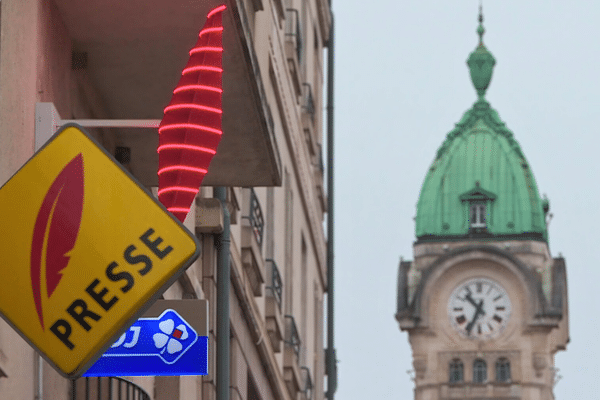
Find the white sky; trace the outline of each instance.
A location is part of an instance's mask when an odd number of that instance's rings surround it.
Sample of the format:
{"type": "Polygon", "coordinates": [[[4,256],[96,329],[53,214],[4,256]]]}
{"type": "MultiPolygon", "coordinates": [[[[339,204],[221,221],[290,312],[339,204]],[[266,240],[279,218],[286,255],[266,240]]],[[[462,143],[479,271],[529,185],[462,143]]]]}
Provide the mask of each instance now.
{"type": "MultiPolygon", "coordinates": [[[[336,101],[335,108],[336,162],[336,249],[336,346],[339,358],[337,399],[413,399],[413,384],[406,371],[412,369],[408,335],[400,331],[394,317],[396,300],[396,277],[399,258],[412,259],[415,208],[422,181],[439,145],[476,98],[465,61],[477,44],[478,0],[399,1],[395,0],[332,0],[336,23],[336,101]]],[[[562,252],[567,264],[571,344],[555,358],[561,378],[555,388],[556,400],[596,399],[600,390],[600,329],[599,302],[600,283],[599,228],[600,169],[598,165],[600,118],[600,3],[590,1],[488,0],[483,3],[486,33],[483,41],[498,61],[486,97],[519,142],[533,170],[540,192],[548,195],[554,217],[549,227],[550,247],[553,257],[562,252]]]]}

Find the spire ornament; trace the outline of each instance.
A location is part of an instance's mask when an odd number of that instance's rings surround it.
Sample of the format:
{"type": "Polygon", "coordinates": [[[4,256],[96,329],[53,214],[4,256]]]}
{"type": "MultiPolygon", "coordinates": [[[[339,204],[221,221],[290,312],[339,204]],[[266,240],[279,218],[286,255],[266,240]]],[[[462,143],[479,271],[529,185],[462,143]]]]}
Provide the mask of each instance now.
{"type": "Polygon", "coordinates": [[[483,34],[485,33],[485,29],[483,26],[483,20],[484,20],[482,12],[482,5],[480,0],[479,11],[479,15],[478,19],[479,21],[479,25],[477,31],[477,32],[479,36],[479,46],[483,46],[483,34]]]}
{"type": "Polygon", "coordinates": [[[495,66],[496,61],[492,54],[487,49],[483,43],[483,36],[485,32],[485,28],[483,26],[483,16],[481,3],[480,2],[478,21],[479,21],[479,25],[477,29],[477,33],[479,36],[479,43],[477,47],[470,55],[467,61],[470,71],[471,80],[478,94],[479,100],[483,100],[487,89],[491,80],[494,64],[495,66]]]}

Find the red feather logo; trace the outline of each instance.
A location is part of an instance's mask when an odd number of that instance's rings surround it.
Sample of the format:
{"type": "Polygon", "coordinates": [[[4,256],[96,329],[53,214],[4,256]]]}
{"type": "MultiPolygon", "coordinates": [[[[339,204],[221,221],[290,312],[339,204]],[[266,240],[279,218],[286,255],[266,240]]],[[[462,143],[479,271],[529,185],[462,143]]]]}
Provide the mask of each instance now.
{"type": "Polygon", "coordinates": [[[222,133],[222,33],[222,13],[227,7],[223,5],[210,11],[195,47],[190,52],[190,58],[174,91],[171,101],[164,111],[164,116],[159,127],[159,167],[158,171],[159,185],[158,195],[161,202],[173,215],[183,222],[197,193],[220,141],[222,133]]]}
{"type": "Polygon", "coordinates": [[[34,228],[31,251],[31,273],[32,285],[36,310],[43,329],[44,325],[42,309],[42,293],[44,276],[46,283],[46,298],[50,298],[62,278],[62,270],[67,267],[70,257],[69,253],[73,248],[79,231],[83,207],[84,193],[83,160],[82,154],[78,153],[63,169],[54,180],[45,196],[37,216],[34,228]]]}

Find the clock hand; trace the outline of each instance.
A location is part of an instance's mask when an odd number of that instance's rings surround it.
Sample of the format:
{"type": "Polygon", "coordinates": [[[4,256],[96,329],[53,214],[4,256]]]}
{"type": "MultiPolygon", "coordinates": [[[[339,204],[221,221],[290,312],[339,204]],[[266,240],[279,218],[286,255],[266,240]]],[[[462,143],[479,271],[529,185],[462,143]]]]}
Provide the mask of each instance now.
{"type": "Polygon", "coordinates": [[[473,302],[476,308],[476,310],[474,314],[472,319],[466,327],[466,331],[470,337],[471,331],[479,315],[483,315],[486,313],[483,309],[483,299],[481,299],[478,304],[475,304],[473,300],[473,302]]]}
{"type": "Polygon", "coordinates": [[[465,299],[471,303],[476,309],[476,313],[479,312],[484,314],[485,316],[485,312],[482,307],[483,301],[483,299],[481,299],[478,305],[472,297],[470,292],[465,295],[465,299]]]}
{"type": "Polygon", "coordinates": [[[482,298],[477,306],[476,304],[476,313],[480,313],[481,315],[485,315],[485,312],[483,308],[483,304],[484,300],[482,298]]]}
{"type": "Polygon", "coordinates": [[[478,306],[474,299],[472,297],[470,292],[469,292],[465,295],[465,299],[470,303],[477,308],[478,306]]]}

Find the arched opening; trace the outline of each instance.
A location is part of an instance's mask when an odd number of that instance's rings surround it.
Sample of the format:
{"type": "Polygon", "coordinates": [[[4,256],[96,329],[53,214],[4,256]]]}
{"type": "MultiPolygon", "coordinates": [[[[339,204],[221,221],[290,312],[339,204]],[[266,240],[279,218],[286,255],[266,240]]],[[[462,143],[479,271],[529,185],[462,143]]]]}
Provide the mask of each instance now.
{"type": "Polygon", "coordinates": [[[487,366],[485,361],[481,359],[477,359],[474,361],[473,368],[473,382],[476,383],[485,383],[487,380],[487,366]]]}
{"type": "Polygon", "coordinates": [[[449,383],[460,383],[464,381],[464,369],[462,361],[459,359],[453,359],[449,364],[449,383]]]}
{"type": "Polygon", "coordinates": [[[508,359],[504,358],[499,358],[496,363],[496,381],[499,382],[509,382],[511,379],[510,363],[508,359]]]}

